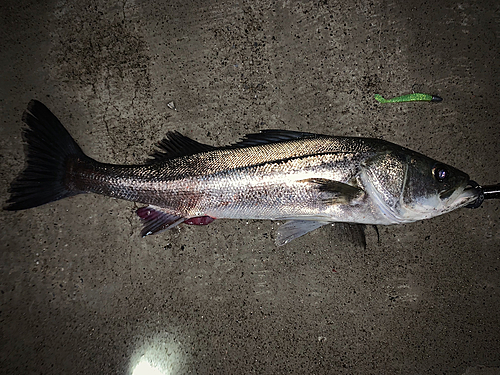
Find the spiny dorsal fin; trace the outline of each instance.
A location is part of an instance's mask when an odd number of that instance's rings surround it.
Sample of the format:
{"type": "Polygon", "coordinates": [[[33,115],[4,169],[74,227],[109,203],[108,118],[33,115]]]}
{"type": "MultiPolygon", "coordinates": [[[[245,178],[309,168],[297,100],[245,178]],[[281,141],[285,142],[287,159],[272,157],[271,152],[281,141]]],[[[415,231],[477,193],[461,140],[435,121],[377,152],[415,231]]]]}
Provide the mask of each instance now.
{"type": "Polygon", "coordinates": [[[176,131],[174,132],[169,131],[164,139],[158,143],[159,150],[155,151],[151,156],[153,158],[148,161],[152,163],[178,157],[192,155],[203,152],[212,151],[216,149],[216,147],[200,143],[176,131]]]}

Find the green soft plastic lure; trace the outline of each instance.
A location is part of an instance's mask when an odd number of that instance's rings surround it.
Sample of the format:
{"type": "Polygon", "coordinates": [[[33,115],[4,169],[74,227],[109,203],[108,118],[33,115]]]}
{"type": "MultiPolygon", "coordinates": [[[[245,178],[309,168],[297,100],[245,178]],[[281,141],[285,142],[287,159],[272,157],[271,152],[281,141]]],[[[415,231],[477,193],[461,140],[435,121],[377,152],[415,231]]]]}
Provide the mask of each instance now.
{"type": "Polygon", "coordinates": [[[443,100],[441,97],[427,94],[418,93],[409,94],[389,99],[384,98],[380,95],[375,93],[375,98],[378,102],[383,103],[398,103],[405,102],[420,101],[424,101],[439,102],[443,100]]]}

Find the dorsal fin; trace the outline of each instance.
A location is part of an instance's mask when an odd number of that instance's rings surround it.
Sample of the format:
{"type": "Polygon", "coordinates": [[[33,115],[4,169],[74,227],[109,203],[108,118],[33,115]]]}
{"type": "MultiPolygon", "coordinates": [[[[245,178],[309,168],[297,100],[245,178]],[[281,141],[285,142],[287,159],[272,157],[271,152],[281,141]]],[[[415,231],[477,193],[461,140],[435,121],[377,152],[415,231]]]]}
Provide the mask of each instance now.
{"type": "MultiPolygon", "coordinates": [[[[152,154],[149,163],[152,163],[183,156],[193,155],[198,153],[212,151],[219,148],[214,146],[203,144],[183,135],[176,131],[169,131],[164,139],[156,145],[160,148],[152,154]]],[[[315,138],[319,135],[312,133],[292,131],[268,129],[270,130],[263,130],[259,133],[245,135],[242,140],[234,144],[220,148],[240,148],[260,145],[306,138],[315,138]]]]}
{"type": "Polygon", "coordinates": [[[256,133],[245,135],[242,140],[228,147],[238,148],[268,144],[298,139],[307,138],[315,138],[319,135],[312,133],[283,130],[269,129],[267,130],[262,130],[260,133],[256,133]]]}
{"type": "Polygon", "coordinates": [[[157,144],[159,150],[155,151],[151,156],[150,163],[161,161],[178,157],[192,155],[203,152],[211,151],[216,149],[216,147],[200,143],[188,137],[187,137],[176,131],[175,132],[169,131],[164,139],[157,144]]]}

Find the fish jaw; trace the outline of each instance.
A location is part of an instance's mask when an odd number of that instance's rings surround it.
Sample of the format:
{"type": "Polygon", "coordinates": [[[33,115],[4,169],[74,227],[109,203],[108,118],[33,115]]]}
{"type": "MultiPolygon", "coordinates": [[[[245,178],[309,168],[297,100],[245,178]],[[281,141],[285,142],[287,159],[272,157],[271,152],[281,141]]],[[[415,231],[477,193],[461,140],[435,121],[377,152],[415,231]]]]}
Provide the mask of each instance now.
{"type": "Polygon", "coordinates": [[[478,194],[475,189],[467,188],[467,182],[455,189],[451,195],[446,199],[442,199],[437,195],[433,195],[421,198],[417,200],[411,205],[406,205],[400,209],[397,215],[399,219],[399,223],[406,223],[420,220],[429,219],[433,217],[439,216],[465,206],[473,202],[477,199],[478,194]]]}
{"type": "Polygon", "coordinates": [[[463,185],[456,189],[450,197],[445,205],[448,207],[448,210],[443,210],[443,213],[449,212],[459,208],[464,207],[474,202],[479,196],[479,192],[474,188],[469,187],[469,183],[463,185]]]}

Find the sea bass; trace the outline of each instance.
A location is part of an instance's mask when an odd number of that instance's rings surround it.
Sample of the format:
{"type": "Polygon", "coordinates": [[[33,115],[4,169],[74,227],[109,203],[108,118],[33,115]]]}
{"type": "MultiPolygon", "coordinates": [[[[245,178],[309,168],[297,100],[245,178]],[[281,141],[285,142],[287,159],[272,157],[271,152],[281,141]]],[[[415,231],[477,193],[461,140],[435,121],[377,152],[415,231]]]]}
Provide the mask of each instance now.
{"type": "Polygon", "coordinates": [[[276,245],[282,245],[325,224],[334,223],[385,225],[405,223],[431,218],[473,203],[478,198],[478,191],[470,186],[469,176],[457,169],[395,144],[378,139],[331,136],[283,130],[268,130],[246,136],[240,141],[230,146],[216,147],[200,143],[177,132],[169,132],[149,161],[141,165],[117,165],[100,163],[85,155],[54,114],[42,103],[32,99],[23,115],[23,120],[28,127],[24,131],[27,146],[27,167],[11,185],[7,210],[23,210],[82,193],[96,193],[149,205],[136,211],[144,223],[142,236],[157,233],[182,223],[204,225],[216,219],[254,219],[287,220],[280,226],[276,239],[276,245]]]}

